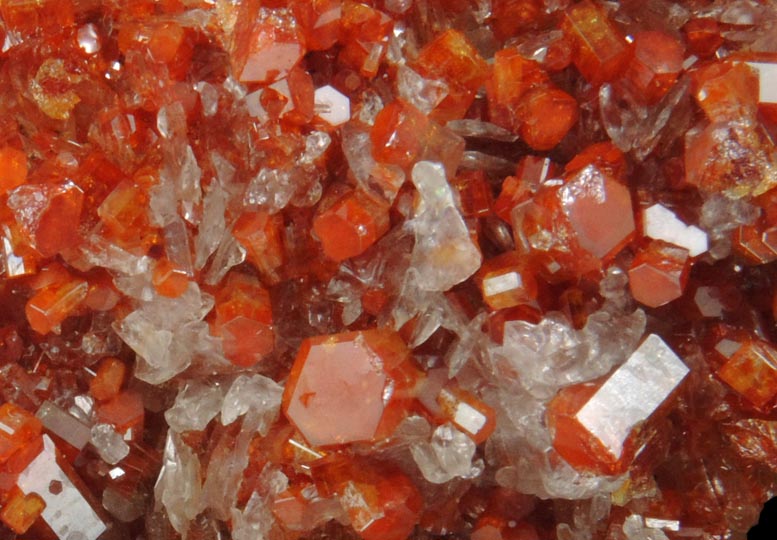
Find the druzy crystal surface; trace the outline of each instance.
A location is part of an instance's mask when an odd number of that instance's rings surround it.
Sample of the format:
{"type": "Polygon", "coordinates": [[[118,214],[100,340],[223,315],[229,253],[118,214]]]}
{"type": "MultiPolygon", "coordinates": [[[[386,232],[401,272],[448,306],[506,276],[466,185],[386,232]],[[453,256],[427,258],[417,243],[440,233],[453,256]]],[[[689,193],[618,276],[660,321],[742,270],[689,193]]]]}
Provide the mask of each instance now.
{"type": "Polygon", "coordinates": [[[744,540],[765,501],[777,491],[777,4],[759,0],[0,0],[0,540],[434,540],[744,540]]]}

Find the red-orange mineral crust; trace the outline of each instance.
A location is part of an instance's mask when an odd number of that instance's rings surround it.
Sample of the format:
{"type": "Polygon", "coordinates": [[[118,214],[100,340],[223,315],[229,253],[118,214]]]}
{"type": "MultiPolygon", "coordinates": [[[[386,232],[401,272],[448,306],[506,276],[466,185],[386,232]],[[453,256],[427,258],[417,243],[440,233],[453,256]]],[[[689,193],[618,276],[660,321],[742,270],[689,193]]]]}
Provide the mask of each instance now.
{"type": "Polygon", "coordinates": [[[777,9],[773,1],[428,0],[0,0],[0,540],[259,540],[433,540],[735,540],[745,538],[766,499],[777,495],[777,9]]]}

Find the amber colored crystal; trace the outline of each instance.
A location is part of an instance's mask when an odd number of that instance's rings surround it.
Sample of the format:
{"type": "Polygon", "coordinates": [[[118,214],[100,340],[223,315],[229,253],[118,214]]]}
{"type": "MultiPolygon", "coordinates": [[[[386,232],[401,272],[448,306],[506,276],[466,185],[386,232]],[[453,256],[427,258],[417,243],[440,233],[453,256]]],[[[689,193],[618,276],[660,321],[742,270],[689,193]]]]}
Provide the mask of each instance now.
{"type": "Polygon", "coordinates": [[[216,299],[215,316],[212,327],[214,334],[221,337],[224,354],[233,364],[244,367],[253,366],[274,349],[274,339],[272,310],[269,293],[255,278],[240,274],[232,274],[216,299]]]}
{"type": "Polygon", "coordinates": [[[492,122],[507,129],[517,132],[520,127],[522,121],[519,115],[523,95],[530,89],[538,85],[546,86],[550,83],[547,73],[535,62],[524,58],[516,49],[508,48],[495,52],[491,76],[486,85],[489,111],[492,122]]]}
{"type": "Polygon", "coordinates": [[[316,216],[313,222],[313,231],[321,243],[325,254],[330,258],[336,261],[341,261],[353,257],[362,253],[378,240],[388,230],[389,224],[388,207],[381,203],[372,199],[359,190],[351,190],[338,198],[316,216]]]}
{"type": "Polygon", "coordinates": [[[712,64],[693,73],[695,98],[701,107],[712,122],[742,119],[754,117],[757,109],[759,92],[759,81],[757,72],[753,68],[742,62],[727,62],[712,64]]]}
{"type": "Polygon", "coordinates": [[[186,291],[189,282],[187,274],[179,269],[168,259],[164,258],[157,261],[154,267],[152,275],[152,282],[156,291],[162,296],[171,297],[178,297],[186,291]]]}
{"type": "Polygon", "coordinates": [[[548,150],[554,147],[565,137],[577,120],[578,116],[578,108],[577,101],[564,91],[550,87],[543,87],[531,90],[523,97],[520,116],[522,120],[520,128],[520,134],[523,140],[534,150],[548,150]]]}
{"type": "Polygon", "coordinates": [[[73,0],[37,0],[33,3],[26,0],[3,0],[0,4],[0,14],[7,27],[11,30],[27,35],[38,33],[42,31],[51,32],[74,25],[75,20],[75,12],[73,0]]]}
{"type": "Polygon", "coordinates": [[[305,38],[305,44],[308,50],[314,51],[329,49],[337,42],[341,32],[342,0],[298,0],[291,3],[291,7],[297,21],[300,25],[305,38]]]}
{"type": "Polygon", "coordinates": [[[46,334],[50,332],[59,333],[59,325],[78,308],[87,295],[89,286],[87,282],[79,279],[73,279],[61,284],[56,284],[42,289],[29,299],[25,308],[25,313],[31,328],[40,334],[46,334]]]}
{"type": "Polygon", "coordinates": [[[756,339],[744,341],[740,347],[731,357],[716,373],[718,377],[729,385],[740,395],[758,408],[767,409],[777,394],[777,352],[771,345],[764,341],[756,339]]]}
{"type": "Polygon", "coordinates": [[[126,365],[117,358],[110,357],[101,361],[93,379],[90,383],[90,392],[93,397],[100,401],[104,401],[114,398],[120,391],[126,376],[126,365]]]}
{"type": "Polygon", "coordinates": [[[634,91],[634,95],[648,103],[654,103],[660,100],[674,84],[683,68],[684,52],[682,43],[671,35],[658,31],[645,31],[634,34],[634,56],[623,76],[634,91]]]}
{"type": "Polygon", "coordinates": [[[564,212],[568,217],[580,246],[600,259],[605,259],[617,253],[632,237],[635,231],[635,224],[630,195],[628,188],[594,168],[586,168],[581,171],[561,189],[560,196],[564,212]]]}
{"type": "Polygon", "coordinates": [[[0,463],[5,463],[13,454],[39,437],[42,431],[42,426],[39,420],[26,410],[12,403],[8,402],[0,406],[0,441],[0,463]]]}
{"type": "Polygon", "coordinates": [[[24,534],[35,522],[40,516],[45,507],[45,503],[39,495],[32,493],[25,495],[20,490],[15,490],[8,501],[6,501],[0,513],[0,520],[9,528],[17,534],[24,534]]]}
{"type": "Polygon", "coordinates": [[[283,222],[281,216],[277,214],[272,215],[266,212],[261,211],[252,213],[244,213],[234,225],[233,234],[238,241],[246,250],[248,259],[268,282],[273,283],[279,281],[279,270],[284,260],[284,251],[281,234],[283,227],[283,222]]]}
{"type": "Polygon", "coordinates": [[[418,135],[427,131],[429,120],[421,111],[406,103],[399,101],[395,101],[385,106],[376,117],[374,126],[370,133],[373,146],[373,155],[378,161],[395,164],[403,168],[409,168],[419,157],[423,149],[423,139],[418,135]]]}
{"type": "Polygon", "coordinates": [[[341,21],[341,36],[340,41],[345,44],[338,57],[339,61],[355,69],[364,77],[371,79],[377,75],[380,65],[386,53],[388,37],[392,27],[392,20],[384,13],[366,4],[348,0],[343,3],[341,21]]]}
{"type": "Polygon", "coordinates": [[[422,506],[422,500],[417,488],[406,474],[387,464],[376,465],[364,460],[355,459],[350,463],[335,463],[327,467],[324,475],[327,488],[338,494],[341,502],[353,528],[359,536],[365,540],[405,540],[417,524],[422,506]]]}
{"type": "Polygon", "coordinates": [[[768,227],[761,219],[757,223],[750,225],[743,225],[734,230],[732,234],[732,240],[734,249],[752,263],[757,264],[766,264],[777,259],[777,227],[768,227]]]}
{"type": "Polygon", "coordinates": [[[20,185],[24,184],[27,178],[28,169],[27,166],[27,157],[24,152],[13,147],[7,146],[0,149],[0,193],[6,193],[20,185]]]}
{"type": "Polygon", "coordinates": [[[527,258],[515,252],[507,252],[484,262],[475,278],[480,287],[485,302],[492,309],[503,309],[531,303],[536,299],[537,291],[537,285],[536,280],[528,264],[527,258]]]}
{"type": "Polygon", "coordinates": [[[696,18],[687,22],[683,27],[689,49],[696,55],[703,58],[712,56],[715,52],[723,43],[723,39],[720,26],[716,20],[712,18],[696,18]]]}
{"type": "MultiPolygon", "coordinates": [[[[28,184],[19,187],[12,193],[12,197],[19,197],[18,204],[36,209],[20,219],[34,241],[35,247],[44,256],[49,257],[78,245],[80,237],[77,225],[80,221],[84,197],[83,191],[71,181],[57,185],[32,186],[28,184]],[[36,205],[31,204],[30,199],[36,200],[36,205]],[[41,197],[45,202],[41,205],[41,197]]],[[[20,212],[20,208],[15,208],[16,213],[20,212]]]]}
{"type": "Polygon", "coordinates": [[[134,439],[138,439],[142,434],[144,422],[144,408],[141,396],[137,393],[133,391],[122,391],[110,400],[100,403],[96,408],[96,415],[99,422],[113,425],[116,431],[134,439]]]}
{"type": "Polygon", "coordinates": [[[458,195],[462,212],[465,217],[484,217],[491,213],[492,199],[491,189],[485,174],[483,171],[463,171],[456,176],[451,182],[458,195]]]}
{"type": "Polygon", "coordinates": [[[420,51],[414,66],[425,77],[444,80],[449,87],[448,94],[431,116],[441,122],[462,117],[474,99],[475,93],[486,80],[488,76],[488,67],[485,61],[461,32],[452,29],[439,34],[420,51]]]}
{"type": "Polygon", "coordinates": [[[629,45],[622,34],[602,9],[590,0],[584,0],[570,6],[565,12],[561,27],[564,31],[573,41],[575,45],[573,56],[574,65],[588,82],[596,86],[612,80],[621,74],[631,57],[631,50],[629,45]]]}
{"type": "Polygon", "coordinates": [[[367,330],[305,339],[297,354],[284,393],[283,412],[300,431],[308,442],[315,446],[323,446],[373,440],[387,435],[399,419],[407,397],[402,395],[413,381],[407,379],[407,363],[409,352],[401,338],[394,332],[387,330],[367,330]]]}
{"type": "Polygon", "coordinates": [[[303,38],[294,18],[282,10],[269,10],[261,7],[261,2],[252,0],[241,4],[234,32],[234,41],[232,45],[232,65],[237,78],[242,82],[254,82],[263,83],[272,82],[285,76],[300,60],[304,53],[303,38]]]}
{"type": "Polygon", "coordinates": [[[630,291],[637,301],[649,307],[658,307],[666,304],[682,296],[687,283],[690,266],[690,258],[687,250],[659,241],[653,241],[644,248],[638,251],[628,271],[630,291]]]}
{"type": "Polygon", "coordinates": [[[493,432],[496,426],[496,412],[489,406],[472,394],[463,390],[452,387],[446,387],[441,390],[436,398],[443,419],[452,423],[463,432],[471,437],[476,444],[484,443],[493,432]]]}
{"type": "Polygon", "coordinates": [[[543,8],[541,3],[536,0],[494,0],[492,6],[492,12],[494,31],[500,39],[506,39],[512,37],[518,32],[525,29],[530,28],[536,24],[539,19],[543,17],[543,8]]]}

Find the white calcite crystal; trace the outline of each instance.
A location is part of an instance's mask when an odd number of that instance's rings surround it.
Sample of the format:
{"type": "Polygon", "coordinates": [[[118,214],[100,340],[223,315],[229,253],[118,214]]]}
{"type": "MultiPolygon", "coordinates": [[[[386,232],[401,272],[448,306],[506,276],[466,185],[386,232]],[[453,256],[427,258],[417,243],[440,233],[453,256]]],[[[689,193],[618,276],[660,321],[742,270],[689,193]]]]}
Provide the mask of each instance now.
{"type": "Polygon", "coordinates": [[[44,521],[60,540],[78,539],[83,540],[95,540],[107,529],[106,525],[57,462],[57,451],[54,443],[48,436],[43,435],[43,450],[27,467],[19,476],[17,483],[18,487],[25,495],[34,493],[41,497],[45,503],[42,515],[44,521]],[[56,484],[59,488],[51,490],[51,486],[56,484]]]}
{"type": "Polygon", "coordinates": [[[444,82],[435,80],[426,79],[418,73],[405,65],[401,65],[398,69],[397,74],[397,86],[400,98],[404,100],[426,114],[428,114],[443,101],[448,94],[448,86],[444,82]]]}
{"type": "Polygon", "coordinates": [[[421,202],[417,214],[411,222],[416,240],[412,255],[412,267],[416,274],[417,283],[421,289],[432,291],[445,291],[473,275],[480,267],[482,256],[454,202],[453,190],[447,182],[444,166],[435,162],[421,161],[413,167],[412,180],[421,197],[421,202]]]}
{"type": "Polygon", "coordinates": [[[708,241],[707,234],[699,228],[693,225],[685,225],[672,211],[660,204],[655,204],[643,211],[643,228],[645,236],[658,240],[662,240],[688,250],[689,254],[693,257],[700,255],[708,250],[708,241]]]}
{"type": "Polygon", "coordinates": [[[161,384],[186,369],[196,356],[213,354],[213,340],[209,335],[208,325],[202,319],[213,308],[213,298],[201,292],[195,283],[190,283],[184,294],[176,298],[154,296],[150,301],[142,302],[139,308],[132,312],[121,321],[114,323],[114,328],[123,341],[137,353],[138,361],[135,377],[152,384],[161,384]]]}
{"type": "Polygon", "coordinates": [[[189,381],[179,392],[172,407],[165,412],[165,418],[171,429],[179,433],[187,431],[202,431],[214,417],[220,412],[224,398],[225,388],[220,385],[213,385],[198,381],[189,381]]]}
{"type": "Polygon", "coordinates": [[[328,123],[332,126],[338,126],[343,124],[350,120],[351,114],[350,102],[349,98],[328,84],[327,86],[316,89],[314,95],[314,105],[317,116],[328,123]]]}
{"type": "Polygon", "coordinates": [[[749,66],[757,71],[759,79],[759,102],[764,103],[777,104],[777,62],[746,62],[749,66]]]}
{"type": "Polygon", "coordinates": [[[271,424],[277,417],[281,402],[283,387],[271,379],[257,374],[251,376],[241,375],[237,377],[227,392],[221,408],[221,421],[224,426],[233,422],[250,410],[259,418],[260,423],[257,429],[262,435],[266,434],[271,424]]]}
{"type": "Polygon", "coordinates": [[[418,443],[411,446],[411,453],[415,462],[426,480],[436,484],[441,484],[458,477],[463,478],[473,478],[479,475],[483,469],[482,461],[473,464],[476,446],[470,437],[455,428],[452,424],[448,423],[437,427],[434,431],[430,442],[418,443]]]}
{"type": "Polygon", "coordinates": [[[126,457],[130,451],[129,445],[124,440],[121,434],[116,431],[112,425],[99,423],[92,426],[90,442],[102,459],[109,464],[114,465],[118,463],[126,457]]]}
{"type": "Polygon", "coordinates": [[[650,334],[624,364],[620,366],[577,413],[576,418],[592,435],[596,436],[615,457],[621,457],[624,443],[635,426],[647,420],[679,385],[690,370],[681,359],[656,334],[650,334]]]}
{"type": "Polygon", "coordinates": [[[46,429],[60,438],[75,448],[79,450],[83,449],[90,440],[91,435],[89,425],[80,419],[57,406],[57,405],[49,401],[45,401],[39,408],[36,415],[46,429]]]}
{"type": "Polygon", "coordinates": [[[202,499],[202,485],[199,459],[192,449],[183,442],[178,435],[172,432],[168,432],[164,452],[162,468],[156,482],[154,490],[157,503],[163,505],[173,527],[182,535],[186,535],[191,521],[201,512],[204,507],[202,499]]]}

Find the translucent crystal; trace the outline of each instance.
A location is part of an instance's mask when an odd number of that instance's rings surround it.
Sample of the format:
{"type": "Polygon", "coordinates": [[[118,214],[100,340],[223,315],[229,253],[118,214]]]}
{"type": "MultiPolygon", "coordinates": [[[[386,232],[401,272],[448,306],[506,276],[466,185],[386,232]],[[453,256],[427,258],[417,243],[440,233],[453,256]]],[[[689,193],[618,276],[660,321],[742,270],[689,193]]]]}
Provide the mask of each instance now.
{"type": "Polygon", "coordinates": [[[20,473],[17,483],[20,490],[25,494],[34,493],[41,497],[46,505],[42,513],[43,519],[60,540],[72,538],[81,538],[87,540],[96,540],[108,527],[98,515],[84,496],[65,473],[57,462],[57,450],[55,444],[48,436],[43,435],[43,451],[20,473]],[[56,482],[61,487],[55,494],[49,487],[56,482]]]}
{"type": "Polygon", "coordinates": [[[155,497],[159,504],[163,505],[174,528],[182,535],[186,535],[191,521],[201,512],[203,508],[200,463],[196,454],[174,432],[169,432],[167,438],[164,449],[163,464],[154,488],[155,497]]]}
{"type": "Polygon", "coordinates": [[[208,259],[216,250],[226,229],[225,214],[228,199],[227,194],[217,183],[212,183],[209,187],[203,201],[203,214],[198,235],[195,242],[195,255],[194,267],[199,270],[203,268],[208,259]]]}
{"type": "Polygon", "coordinates": [[[50,401],[45,401],[39,408],[36,415],[46,429],[77,449],[80,450],[89,442],[91,436],[89,427],[86,423],[62,409],[50,401]]]}
{"type": "Polygon", "coordinates": [[[205,429],[208,424],[220,411],[224,400],[224,389],[221,385],[209,384],[197,381],[190,381],[180,390],[172,407],[165,411],[165,419],[172,430],[181,433],[188,431],[200,431],[205,429]]]}
{"type": "Polygon", "coordinates": [[[130,448],[119,433],[111,425],[99,423],[92,426],[90,442],[97,451],[101,458],[108,463],[113,465],[123,460],[129,454],[130,448]]]}
{"type": "Polygon", "coordinates": [[[411,223],[416,235],[416,241],[412,257],[412,265],[417,274],[418,284],[423,290],[444,291],[465,280],[479,269],[482,257],[454,203],[453,193],[445,177],[445,170],[439,163],[419,162],[413,168],[412,180],[421,195],[422,203],[417,214],[411,223]]]}
{"type": "Polygon", "coordinates": [[[416,444],[410,447],[413,458],[426,480],[439,484],[447,482],[457,477],[470,478],[478,476],[482,470],[482,462],[478,465],[473,465],[472,461],[477,447],[470,437],[459,431],[450,424],[444,424],[434,430],[430,443],[416,444]]]}
{"type": "Polygon", "coordinates": [[[448,93],[448,85],[441,81],[426,79],[416,72],[405,65],[401,65],[398,69],[397,78],[397,85],[399,96],[404,100],[426,114],[428,114],[439,105],[448,93]]]}
{"type": "Polygon", "coordinates": [[[259,375],[240,375],[234,381],[225,395],[221,409],[221,424],[226,425],[230,424],[250,410],[261,420],[257,429],[262,435],[266,435],[267,431],[276,418],[280,407],[283,388],[270,378],[259,375]]]}
{"type": "Polygon", "coordinates": [[[687,249],[691,257],[695,257],[707,251],[708,247],[707,234],[696,226],[683,223],[673,212],[660,204],[655,204],[643,211],[643,227],[644,235],[654,239],[666,241],[680,247],[687,249]]]}
{"type": "Polygon", "coordinates": [[[317,116],[334,127],[339,126],[350,120],[351,114],[350,101],[347,97],[331,86],[329,85],[316,89],[314,103],[315,111],[317,116]]]}

